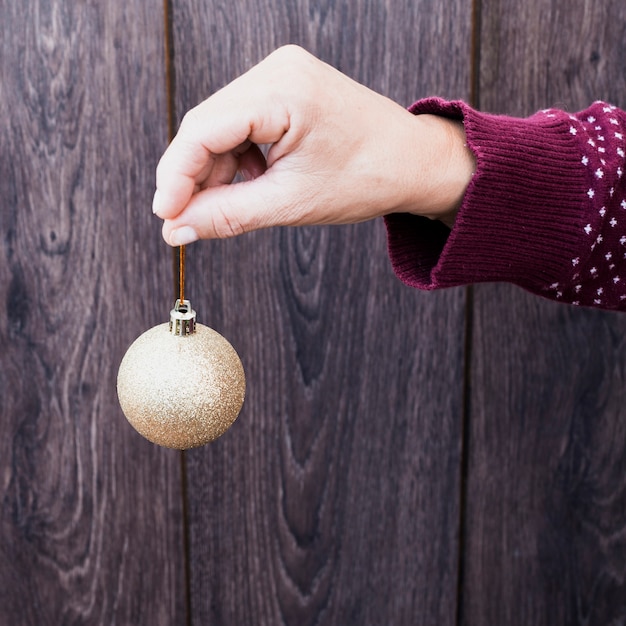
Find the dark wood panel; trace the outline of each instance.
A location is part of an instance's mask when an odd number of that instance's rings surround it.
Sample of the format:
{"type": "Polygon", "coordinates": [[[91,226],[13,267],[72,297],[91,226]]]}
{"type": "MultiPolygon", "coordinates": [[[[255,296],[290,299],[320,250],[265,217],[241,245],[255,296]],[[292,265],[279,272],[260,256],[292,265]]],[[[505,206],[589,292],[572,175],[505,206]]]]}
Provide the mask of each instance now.
{"type": "MultiPolygon", "coordinates": [[[[450,624],[455,623],[463,373],[464,291],[459,289],[439,294],[418,293],[401,285],[392,275],[387,258],[383,222],[336,228],[278,229],[246,235],[236,240],[196,244],[188,250],[188,290],[202,320],[228,337],[239,351],[247,371],[249,390],[242,414],[230,433],[209,447],[187,454],[190,514],[192,619],[194,624],[283,624],[287,625],[450,624]]],[[[174,5],[175,58],[178,116],[284,42],[297,42],[359,80],[405,104],[430,92],[466,97],[469,83],[467,60],[471,19],[467,3],[405,2],[294,2],[247,1],[228,4],[187,0],[174,5]]]]}
{"type": "MultiPolygon", "coordinates": [[[[626,622],[626,396],[626,353],[624,349],[626,318],[622,315],[567,307],[536,298],[508,285],[477,287],[473,348],[463,606],[463,624],[553,625],[558,624],[621,624],[626,622]]],[[[623,69],[626,35],[626,5],[618,1],[599,3],[582,0],[532,0],[522,3],[486,0],[482,1],[481,109],[523,115],[554,105],[577,111],[599,97],[626,106],[626,79],[623,69]]]]}
{"type": "Polygon", "coordinates": [[[127,345],[145,328],[168,317],[171,289],[170,256],[160,240],[159,225],[149,213],[156,161],[167,139],[162,13],[136,0],[118,4],[27,1],[1,4],[2,41],[0,95],[0,221],[0,521],[0,623],[43,626],[65,624],[182,624],[186,620],[180,481],[180,454],[149,445],[130,429],[119,410],[115,390],[116,369],[127,345]]]}
{"type": "Polygon", "coordinates": [[[622,70],[626,52],[626,25],[624,4],[618,0],[595,2],[591,0],[533,0],[527,3],[515,3],[510,0],[481,0],[480,53],[480,103],[482,109],[514,115],[530,115],[539,109],[554,106],[574,111],[599,99],[605,99],[624,107],[626,77],[622,70]]]}

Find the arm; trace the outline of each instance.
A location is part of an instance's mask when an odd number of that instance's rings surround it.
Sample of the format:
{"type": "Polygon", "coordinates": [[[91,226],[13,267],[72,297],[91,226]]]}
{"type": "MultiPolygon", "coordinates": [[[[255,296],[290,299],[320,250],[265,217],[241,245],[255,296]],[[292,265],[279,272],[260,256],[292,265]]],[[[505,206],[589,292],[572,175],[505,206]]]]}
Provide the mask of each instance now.
{"type": "Polygon", "coordinates": [[[425,290],[486,281],[506,281],[515,283],[537,294],[564,302],[626,311],[626,195],[625,162],[626,112],[600,102],[574,115],[554,109],[542,111],[526,119],[489,115],[475,111],[463,103],[429,99],[415,104],[412,109],[414,113],[427,112],[463,120],[469,147],[477,157],[477,169],[458,213],[454,229],[449,233],[415,216],[394,215],[387,218],[391,258],[397,275],[408,284],[425,290]]]}
{"type": "Polygon", "coordinates": [[[601,102],[574,116],[559,110],[546,110],[526,119],[483,114],[462,103],[430,99],[415,104],[409,111],[357,83],[295,46],[282,48],[186,114],[177,135],[159,162],[153,211],[164,220],[163,236],[170,245],[183,245],[201,238],[226,237],[269,226],[352,223],[385,215],[391,260],[398,277],[411,286],[430,289],[487,281],[509,281],[544,296],[571,303],[626,310],[626,187],[622,174],[625,164],[626,113],[601,102]],[[239,170],[246,181],[230,185],[239,170]],[[260,143],[270,145],[266,159],[259,148],[260,143]]]}

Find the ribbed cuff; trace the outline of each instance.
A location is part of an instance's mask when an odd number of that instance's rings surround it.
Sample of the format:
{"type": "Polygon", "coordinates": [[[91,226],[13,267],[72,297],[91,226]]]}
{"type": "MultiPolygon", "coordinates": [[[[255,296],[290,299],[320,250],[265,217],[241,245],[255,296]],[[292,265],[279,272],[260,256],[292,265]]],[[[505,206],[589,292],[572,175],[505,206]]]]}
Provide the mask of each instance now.
{"type": "Polygon", "coordinates": [[[452,232],[439,222],[408,214],[395,214],[386,217],[390,258],[396,275],[408,285],[423,289],[434,289],[480,282],[508,281],[537,292],[571,274],[571,259],[579,254],[584,214],[583,205],[589,185],[588,174],[581,162],[580,148],[570,131],[568,115],[549,116],[542,113],[523,119],[479,113],[463,102],[449,102],[436,98],[418,101],[409,109],[413,114],[428,113],[463,120],[468,146],[476,156],[476,171],[467,189],[452,232]]]}

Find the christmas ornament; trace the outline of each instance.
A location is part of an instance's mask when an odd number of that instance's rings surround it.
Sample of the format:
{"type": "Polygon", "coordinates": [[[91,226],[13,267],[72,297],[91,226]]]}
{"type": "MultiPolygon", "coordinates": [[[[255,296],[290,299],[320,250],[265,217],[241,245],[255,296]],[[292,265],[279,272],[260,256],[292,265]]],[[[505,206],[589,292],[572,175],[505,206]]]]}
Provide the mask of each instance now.
{"type": "Polygon", "coordinates": [[[118,397],[123,412],[130,423],[139,433],[152,442],[169,448],[186,449],[203,445],[222,435],[235,421],[243,404],[245,392],[245,377],[243,367],[237,353],[228,341],[213,329],[196,322],[196,313],[183,295],[183,256],[181,252],[181,296],[170,313],[170,322],[155,326],[141,335],[129,348],[121,362],[117,380],[118,397]]]}

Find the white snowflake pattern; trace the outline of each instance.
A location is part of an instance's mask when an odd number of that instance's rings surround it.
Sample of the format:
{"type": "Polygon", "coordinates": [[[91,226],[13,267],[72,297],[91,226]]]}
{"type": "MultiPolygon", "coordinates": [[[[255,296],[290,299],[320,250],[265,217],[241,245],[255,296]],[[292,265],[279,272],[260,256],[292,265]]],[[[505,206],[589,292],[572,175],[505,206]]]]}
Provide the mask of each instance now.
{"type": "Polygon", "coordinates": [[[583,218],[585,214],[590,221],[578,226],[588,238],[588,247],[583,245],[569,257],[572,269],[564,282],[551,284],[548,291],[552,298],[566,300],[574,304],[605,306],[613,306],[618,298],[622,301],[619,306],[623,308],[626,295],[626,188],[623,181],[626,170],[626,119],[621,111],[602,101],[584,116],[575,116],[552,109],[544,109],[545,116],[561,118],[561,134],[571,136],[570,142],[578,144],[580,164],[584,167],[589,167],[589,173],[583,177],[587,180],[587,206],[581,208],[583,218]]]}

